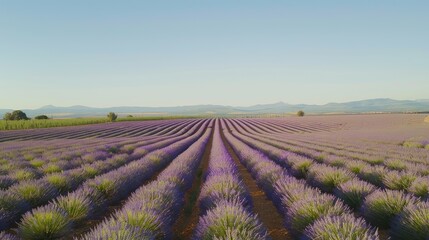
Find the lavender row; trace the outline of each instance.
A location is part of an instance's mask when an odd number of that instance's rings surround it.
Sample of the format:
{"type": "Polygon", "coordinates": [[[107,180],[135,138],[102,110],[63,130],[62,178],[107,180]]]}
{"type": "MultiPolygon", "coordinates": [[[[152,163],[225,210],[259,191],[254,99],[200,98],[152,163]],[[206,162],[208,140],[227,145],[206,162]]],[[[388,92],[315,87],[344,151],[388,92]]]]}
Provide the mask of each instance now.
{"type": "MultiPolygon", "coordinates": [[[[79,147],[73,147],[67,146],[66,149],[62,148],[58,149],[58,143],[54,151],[50,152],[46,151],[45,147],[42,151],[32,152],[24,148],[24,154],[20,157],[15,154],[9,153],[9,159],[13,156],[13,160],[2,159],[0,163],[0,172],[5,176],[0,176],[0,188],[4,189],[21,180],[37,179],[46,174],[59,172],[80,166],[82,164],[94,162],[93,152],[99,152],[99,154],[108,153],[116,151],[115,147],[111,145],[103,146],[92,149],[87,145],[79,145],[79,147]],[[9,169],[17,169],[8,175],[10,176],[5,175],[9,169]]],[[[153,140],[152,142],[163,139],[163,138],[154,136],[145,140],[147,141],[153,140]]],[[[138,143],[133,143],[132,146],[135,147],[143,145],[138,143]]],[[[167,137],[172,137],[178,134],[178,128],[173,135],[167,137]]],[[[177,126],[175,125],[173,129],[174,131],[177,126]]],[[[132,144],[128,144],[129,148],[132,144]]],[[[109,156],[105,156],[104,159],[108,157],[109,156]]],[[[97,158],[101,158],[98,155],[97,158]]]]}
{"type": "Polygon", "coordinates": [[[219,126],[219,121],[217,121],[213,139],[212,148],[210,154],[210,159],[204,184],[202,187],[198,201],[200,205],[201,213],[193,238],[194,240],[203,239],[241,239],[258,240],[267,239],[267,232],[256,215],[252,213],[252,203],[250,195],[243,183],[239,175],[237,167],[223,144],[220,133],[219,126]]]}
{"type": "MultiPolygon", "coordinates": [[[[61,175],[66,175],[70,174],[73,175],[81,170],[90,169],[95,167],[99,169],[101,173],[104,165],[108,166],[111,164],[109,162],[104,164],[97,162],[113,156],[111,154],[120,153],[126,153],[131,154],[135,150],[136,150],[132,159],[137,157],[141,157],[143,152],[163,146],[157,144],[153,145],[149,150],[146,145],[147,145],[159,142],[162,140],[169,142],[175,142],[173,136],[171,136],[167,138],[153,138],[148,140],[142,141],[136,143],[124,145],[118,144],[113,145],[111,144],[103,147],[105,151],[96,150],[90,153],[88,153],[78,158],[81,160],[79,165],[74,164],[75,168],[72,168],[68,171],[61,171],[61,175]]],[[[43,176],[38,174],[30,169],[25,168],[18,170],[19,175],[26,178],[23,180],[33,180],[43,176]]],[[[0,187],[4,190],[17,183],[13,178],[5,176],[0,176],[0,187]]],[[[180,136],[187,132],[193,125],[188,125],[180,130],[176,135],[180,136]]],[[[45,176],[45,179],[50,179],[54,178],[57,179],[58,174],[45,176]]],[[[52,171],[51,173],[56,173],[60,171],[52,171]]],[[[47,165],[54,167],[58,165],[47,165]]],[[[54,168],[48,168],[54,170],[59,170],[54,168]]],[[[66,170],[64,169],[59,169],[60,170],[66,170]]]]}
{"type": "Polygon", "coordinates": [[[3,157],[0,163],[1,164],[0,169],[2,177],[8,177],[13,180],[17,181],[24,180],[29,180],[42,175],[57,172],[75,167],[85,162],[90,154],[95,151],[101,151],[107,154],[109,153],[110,144],[106,146],[101,145],[96,147],[82,145],[80,148],[60,148],[62,152],[58,152],[58,149],[54,152],[45,151],[42,157],[42,153],[34,153],[28,152],[21,157],[15,156],[3,157]]]}
{"type": "Polygon", "coordinates": [[[353,217],[349,208],[339,200],[331,195],[323,193],[316,189],[307,186],[305,181],[299,180],[289,176],[283,167],[276,164],[262,153],[253,149],[232,136],[231,134],[225,132],[225,136],[242,162],[248,169],[259,185],[273,202],[285,218],[285,225],[294,236],[303,238],[314,239],[378,239],[378,235],[376,231],[367,224],[362,219],[353,217]],[[321,222],[329,222],[329,224],[321,224],[321,222]],[[326,232],[331,235],[325,237],[326,232]]]}
{"type": "Polygon", "coordinates": [[[172,233],[171,228],[177,218],[184,200],[184,192],[191,186],[194,175],[202,158],[206,144],[210,136],[210,130],[206,130],[205,134],[199,139],[188,149],[180,155],[163,171],[159,175],[156,180],[140,188],[130,196],[122,209],[118,210],[113,216],[97,226],[80,239],[117,239],[119,235],[125,234],[133,237],[133,239],[172,239],[172,233]]]}
{"type": "Polygon", "coordinates": [[[87,181],[75,191],[56,199],[49,204],[35,209],[25,214],[18,226],[18,235],[24,239],[56,239],[71,234],[77,227],[81,226],[84,222],[92,219],[103,213],[109,205],[127,197],[133,191],[157,172],[168,164],[175,157],[191,145],[203,132],[206,127],[202,127],[193,135],[163,148],[150,153],[141,159],[87,181]],[[55,219],[51,216],[57,216],[55,219]]]}
{"type": "MultiPolygon", "coordinates": [[[[12,223],[19,219],[21,215],[30,209],[46,203],[52,199],[57,197],[64,193],[80,188],[82,184],[85,186],[90,179],[98,175],[104,176],[108,175],[110,171],[124,165],[121,170],[128,168],[133,167],[133,162],[147,154],[147,153],[174,143],[182,139],[187,139],[192,138],[187,143],[191,142],[193,137],[187,137],[195,132],[201,124],[196,124],[193,129],[184,136],[169,139],[135,149],[131,155],[123,154],[117,155],[109,160],[99,161],[89,165],[85,165],[78,169],[62,174],[51,175],[33,182],[24,182],[11,188],[6,192],[0,192],[1,207],[0,222],[1,230],[7,229],[12,223]]],[[[163,152],[156,151],[147,156],[157,156],[163,152]]],[[[146,161],[144,158],[136,162],[146,161]]]]}
{"type": "MultiPolygon", "coordinates": [[[[303,154],[312,157],[315,161],[309,158],[299,156],[295,154],[291,154],[290,150],[286,151],[276,147],[282,147],[282,145],[274,141],[265,140],[257,138],[252,138],[245,135],[232,133],[238,138],[248,144],[263,151],[271,158],[274,159],[279,160],[279,163],[286,167],[290,167],[297,176],[303,177],[314,162],[323,163],[336,167],[344,167],[348,170],[338,170],[337,173],[342,171],[341,176],[338,176],[337,183],[341,183],[340,179],[347,180],[356,175],[361,179],[382,188],[385,188],[393,190],[405,190],[415,195],[424,199],[429,197],[429,176],[418,176],[414,173],[410,172],[391,170],[381,166],[375,166],[356,160],[345,160],[335,156],[321,157],[305,150],[300,150],[292,149],[293,153],[303,154]],[[290,160],[286,161],[288,154],[290,160]]],[[[397,164],[401,164],[398,160],[397,164]]]]}
{"type": "MultiPolygon", "coordinates": [[[[385,160],[401,161],[404,167],[412,169],[419,169],[424,168],[427,176],[429,173],[428,163],[427,160],[428,154],[415,155],[416,151],[414,151],[401,147],[400,151],[397,151],[398,145],[390,147],[386,144],[382,145],[378,144],[375,149],[368,148],[368,143],[360,144],[353,143],[353,146],[342,146],[337,141],[330,144],[320,144],[312,138],[312,141],[304,140],[285,140],[286,135],[280,134],[266,134],[255,133],[261,136],[275,140],[279,140],[295,146],[296,147],[304,147],[308,149],[312,149],[317,151],[355,159],[359,159],[368,163],[381,165],[384,164],[385,160]]],[[[389,162],[384,166],[390,168],[389,162]]],[[[391,167],[394,169],[395,165],[391,167]]]]}
{"type": "MultiPolygon", "coordinates": [[[[391,235],[393,239],[404,239],[405,234],[404,231],[412,231],[408,235],[416,237],[412,239],[424,239],[429,236],[429,218],[427,205],[416,198],[401,191],[384,190],[380,190],[368,183],[358,180],[352,172],[340,168],[328,166],[316,163],[312,164],[311,160],[293,155],[281,158],[286,154],[281,155],[275,154],[279,152],[269,150],[270,146],[259,145],[265,147],[264,152],[267,151],[276,156],[273,160],[285,166],[296,176],[305,177],[310,185],[317,187],[324,192],[333,193],[338,197],[345,201],[349,206],[360,211],[362,215],[372,224],[378,227],[383,228],[391,227],[391,235]],[[408,225],[411,221],[415,225],[408,225]],[[420,209],[414,206],[422,207],[420,209]]],[[[287,183],[284,188],[292,189],[293,184],[287,183]]],[[[300,192],[304,193],[304,189],[298,189],[296,193],[300,192]]],[[[310,197],[314,192],[309,191],[310,197]]]]}
{"type": "Polygon", "coordinates": [[[26,140],[35,139],[55,139],[60,137],[63,138],[74,138],[97,137],[102,136],[106,137],[110,133],[121,133],[115,136],[126,136],[130,130],[137,129],[143,130],[149,127],[153,126],[157,127],[164,124],[180,123],[187,120],[169,120],[167,121],[154,121],[132,122],[119,122],[111,124],[98,124],[92,125],[78,126],[63,128],[34,129],[30,131],[26,130],[7,131],[3,131],[0,141],[8,141],[22,139],[26,140]]]}

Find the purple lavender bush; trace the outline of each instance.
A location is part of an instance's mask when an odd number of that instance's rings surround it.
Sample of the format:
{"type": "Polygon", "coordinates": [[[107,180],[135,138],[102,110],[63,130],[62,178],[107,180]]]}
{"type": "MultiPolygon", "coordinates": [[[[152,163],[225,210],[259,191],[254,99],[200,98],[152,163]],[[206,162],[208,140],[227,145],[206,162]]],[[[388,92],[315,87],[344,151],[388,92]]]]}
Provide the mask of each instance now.
{"type": "Polygon", "coordinates": [[[65,233],[70,231],[71,223],[66,214],[63,210],[58,208],[53,205],[49,205],[47,206],[38,208],[24,215],[22,220],[19,224],[18,229],[18,235],[24,239],[45,240],[57,239],[65,235],[65,233]]]}
{"type": "Polygon", "coordinates": [[[374,191],[377,188],[369,183],[359,180],[356,178],[351,179],[351,180],[341,184],[334,190],[334,194],[341,199],[349,206],[354,209],[356,209],[360,207],[367,195],[368,195],[374,191]]]}
{"type": "Polygon", "coordinates": [[[299,236],[305,229],[308,226],[318,219],[325,216],[333,216],[345,214],[350,212],[349,208],[348,208],[340,201],[336,200],[333,196],[324,194],[322,195],[315,195],[314,197],[310,198],[303,199],[293,203],[288,210],[286,216],[286,226],[291,230],[293,235],[299,236]]]}
{"type": "Polygon", "coordinates": [[[368,225],[362,218],[356,218],[351,214],[343,214],[345,215],[326,216],[317,220],[311,225],[306,228],[302,238],[304,240],[318,239],[319,240],[345,239],[350,240],[379,240],[379,238],[377,230],[368,225]]]}
{"type": "Polygon", "coordinates": [[[253,215],[246,210],[239,201],[222,201],[215,208],[210,210],[201,218],[197,228],[193,237],[194,240],[204,239],[232,239],[230,237],[235,237],[233,239],[238,239],[259,240],[268,239],[267,232],[255,215],[253,215]]]}
{"type": "Polygon", "coordinates": [[[385,190],[376,190],[371,194],[367,196],[362,206],[361,212],[364,217],[372,224],[378,227],[383,228],[387,228],[394,217],[400,214],[405,207],[416,204],[419,202],[416,198],[412,196],[401,191],[385,190]]]}
{"type": "Polygon", "coordinates": [[[421,240],[425,240],[429,239],[429,202],[419,202],[419,203],[405,207],[401,213],[393,222],[391,228],[391,233],[392,239],[397,240],[405,240],[410,239],[421,240]]]}

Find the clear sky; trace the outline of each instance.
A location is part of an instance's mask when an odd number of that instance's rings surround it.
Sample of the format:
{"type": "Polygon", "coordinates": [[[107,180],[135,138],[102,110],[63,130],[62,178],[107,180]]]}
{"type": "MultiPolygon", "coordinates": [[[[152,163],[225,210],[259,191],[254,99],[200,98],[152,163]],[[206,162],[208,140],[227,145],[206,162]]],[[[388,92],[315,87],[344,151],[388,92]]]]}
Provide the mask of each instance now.
{"type": "Polygon", "coordinates": [[[161,0],[141,1],[74,0],[70,1],[0,0],[0,108],[35,108],[50,104],[58,106],[84,105],[96,107],[119,106],[165,106],[207,104],[221,104],[239,106],[278,102],[320,104],[372,98],[416,99],[429,98],[429,1],[362,0],[356,1],[251,1],[225,0],[165,1],[161,0]]]}

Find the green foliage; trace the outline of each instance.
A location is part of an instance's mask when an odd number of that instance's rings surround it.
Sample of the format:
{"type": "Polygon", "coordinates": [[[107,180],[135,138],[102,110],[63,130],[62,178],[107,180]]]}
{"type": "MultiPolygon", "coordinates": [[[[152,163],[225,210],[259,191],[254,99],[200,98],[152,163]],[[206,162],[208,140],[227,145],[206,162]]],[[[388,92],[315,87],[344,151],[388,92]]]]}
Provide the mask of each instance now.
{"type": "Polygon", "coordinates": [[[371,194],[367,196],[362,207],[362,213],[366,220],[367,220],[375,226],[385,229],[388,228],[391,221],[393,219],[401,213],[405,207],[411,206],[419,202],[418,200],[412,196],[405,193],[401,191],[385,190],[376,190],[371,194]]]}
{"type": "Polygon", "coordinates": [[[43,208],[39,208],[30,213],[27,213],[24,217],[22,221],[19,225],[19,234],[23,239],[46,240],[53,239],[57,239],[62,236],[69,231],[71,223],[64,211],[60,209],[55,207],[50,207],[48,206],[43,208]]]}
{"type": "Polygon", "coordinates": [[[47,164],[49,165],[45,165],[42,169],[42,171],[46,174],[61,172],[62,170],[58,165],[52,164],[47,164]]]}
{"type": "Polygon", "coordinates": [[[39,115],[34,118],[37,120],[43,120],[50,119],[45,115],[39,115]]]}
{"type": "Polygon", "coordinates": [[[61,197],[56,202],[60,209],[64,210],[67,214],[68,217],[74,222],[78,222],[83,220],[89,216],[91,209],[90,199],[87,196],[83,195],[72,194],[70,195],[61,197]]]}
{"type": "MultiPolygon", "coordinates": [[[[94,124],[105,123],[110,120],[107,118],[101,118],[89,117],[87,118],[80,118],[60,119],[38,120],[33,119],[25,121],[14,121],[0,120],[0,130],[13,130],[26,129],[45,128],[60,127],[73,126],[94,124]]],[[[122,118],[117,118],[116,121],[138,121],[161,120],[177,119],[194,118],[199,118],[204,116],[146,116],[142,117],[122,118]]]]}
{"type": "Polygon", "coordinates": [[[386,173],[383,177],[383,184],[388,188],[394,190],[407,190],[412,184],[417,177],[413,173],[399,172],[395,171],[391,171],[386,173]]]}
{"type": "Polygon", "coordinates": [[[301,110],[297,112],[297,116],[302,117],[303,117],[305,113],[301,110]]]}
{"type": "Polygon", "coordinates": [[[108,118],[110,122],[112,122],[116,121],[117,117],[119,116],[113,112],[109,112],[111,113],[107,114],[107,118],[108,118]]]}
{"type": "Polygon", "coordinates": [[[55,174],[50,174],[46,176],[46,180],[51,184],[57,188],[60,192],[65,192],[70,189],[71,182],[69,180],[66,176],[59,173],[53,173],[55,174]]]}
{"type": "Polygon", "coordinates": [[[414,148],[422,148],[426,147],[421,143],[416,141],[404,141],[402,145],[405,147],[414,148]]]}
{"type": "Polygon", "coordinates": [[[408,206],[405,208],[399,217],[394,223],[394,227],[392,229],[392,239],[399,239],[403,240],[410,239],[429,239],[429,202],[421,202],[414,205],[408,206]]]}
{"type": "Polygon", "coordinates": [[[287,213],[287,224],[294,233],[298,235],[304,231],[304,229],[318,219],[325,216],[338,216],[349,212],[349,209],[341,202],[336,200],[332,197],[328,195],[320,195],[313,198],[305,199],[298,201],[292,204],[287,213]]]}
{"type": "Polygon", "coordinates": [[[16,110],[11,113],[5,113],[3,117],[4,120],[29,120],[29,119],[26,115],[25,113],[20,110],[16,110]]]}
{"type": "Polygon", "coordinates": [[[30,180],[36,178],[36,174],[34,172],[24,169],[20,169],[13,173],[13,176],[19,181],[26,180],[30,180]]]}

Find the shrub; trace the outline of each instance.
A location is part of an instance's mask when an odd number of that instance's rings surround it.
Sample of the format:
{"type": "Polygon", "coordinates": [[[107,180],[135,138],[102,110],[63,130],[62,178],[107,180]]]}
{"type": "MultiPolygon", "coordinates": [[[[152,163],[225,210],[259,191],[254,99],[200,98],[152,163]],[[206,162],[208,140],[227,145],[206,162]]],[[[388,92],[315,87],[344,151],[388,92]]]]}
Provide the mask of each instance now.
{"type": "Polygon", "coordinates": [[[84,165],[82,166],[83,170],[83,177],[86,178],[92,178],[98,175],[99,173],[100,175],[100,171],[92,166],[88,165],[84,165]]]}
{"type": "Polygon", "coordinates": [[[288,160],[292,166],[291,167],[291,174],[299,178],[304,178],[307,176],[308,170],[313,163],[313,160],[304,157],[298,156],[288,159],[288,160]]]}
{"type": "Polygon", "coordinates": [[[414,148],[422,148],[425,146],[421,143],[416,141],[404,141],[402,145],[405,147],[414,148]]]}
{"type": "Polygon", "coordinates": [[[85,240],[95,240],[93,239],[102,240],[106,239],[123,240],[139,240],[143,239],[148,240],[155,240],[156,236],[147,231],[142,230],[138,227],[132,226],[126,223],[122,222],[118,222],[110,220],[105,221],[83,237],[80,239],[85,240]]]}
{"type": "Polygon", "coordinates": [[[50,119],[45,115],[39,115],[33,118],[37,119],[35,120],[43,120],[50,119]]]}
{"type": "Polygon", "coordinates": [[[0,190],[2,189],[6,189],[8,188],[17,182],[16,180],[8,176],[0,176],[0,190]]]}
{"type": "Polygon", "coordinates": [[[383,158],[377,157],[373,157],[375,158],[371,158],[363,159],[363,160],[372,165],[380,165],[384,163],[385,159],[383,158]]]}
{"type": "Polygon", "coordinates": [[[32,211],[25,214],[23,218],[18,227],[19,235],[21,237],[24,239],[41,240],[57,239],[63,236],[71,230],[71,223],[68,218],[65,212],[51,204],[47,206],[38,208],[32,211]]]}
{"type": "Polygon", "coordinates": [[[107,114],[107,118],[108,118],[110,122],[113,122],[117,119],[118,115],[113,112],[109,112],[111,113],[107,114]]]}
{"type": "Polygon", "coordinates": [[[355,178],[351,180],[341,184],[334,190],[335,195],[344,201],[346,204],[355,209],[361,206],[362,203],[366,196],[373,192],[376,188],[373,185],[355,178]]]}
{"type": "Polygon", "coordinates": [[[416,196],[424,198],[429,198],[429,177],[418,177],[411,185],[408,190],[409,192],[414,194],[416,196]]]}
{"type": "Polygon", "coordinates": [[[429,202],[421,202],[417,204],[405,207],[403,211],[394,222],[392,225],[391,236],[392,234],[392,239],[397,239],[406,240],[411,239],[420,240],[424,240],[429,239],[429,202]]]}
{"type": "Polygon", "coordinates": [[[239,202],[231,202],[225,201],[220,203],[217,207],[207,212],[207,214],[201,217],[193,239],[232,239],[228,236],[234,236],[234,239],[239,239],[258,240],[267,239],[267,232],[256,216],[251,214],[243,208],[239,202]]]}
{"type": "Polygon", "coordinates": [[[47,182],[48,182],[54,186],[62,193],[63,193],[71,189],[73,185],[73,182],[67,175],[56,173],[48,175],[45,178],[47,182]]]}
{"type": "Polygon", "coordinates": [[[301,200],[293,203],[289,209],[287,213],[287,220],[286,225],[291,229],[293,234],[297,235],[297,236],[303,232],[305,228],[311,224],[316,220],[322,217],[327,216],[341,215],[345,213],[349,213],[349,209],[340,201],[335,200],[334,196],[326,195],[317,195],[313,197],[301,200]]]}
{"type": "Polygon", "coordinates": [[[8,234],[4,232],[0,232],[0,239],[5,240],[17,240],[19,239],[15,236],[10,234],[8,234]]]}
{"type": "Polygon", "coordinates": [[[222,200],[235,200],[239,199],[242,201],[242,205],[251,206],[251,201],[246,190],[241,181],[232,175],[212,175],[205,183],[201,190],[199,198],[201,212],[204,212],[217,206],[217,202],[218,203],[222,200]]]}
{"type": "Polygon", "coordinates": [[[407,167],[403,160],[394,159],[384,160],[384,165],[388,168],[392,170],[399,170],[397,171],[405,170],[407,167]]]}
{"type": "Polygon", "coordinates": [[[111,200],[116,200],[119,190],[119,183],[117,179],[110,179],[106,177],[99,177],[90,181],[90,182],[86,185],[101,193],[106,199],[111,200]]]}
{"type": "Polygon", "coordinates": [[[29,208],[30,206],[26,203],[24,199],[22,199],[19,195],[12,193],[8,191],[0,191],[0,211],[3,210],[3,211],[12,212],[16,211],[19,212],[23,212],[29,208]]]}
{"type": "Polygon", "coordinates": [[[297,116],[299,117],[303,117],[305,113],[301,110],[297,112],[297,116]]]}
{"type": "Polygon", "coordinates": [[[304,180],[296,180],[293,178],[285,176],[281,178],[276,182],[274,186],[276,195],[276,201],[280,201],[279,203],[275,202],[285,214],[288,208],[295,202],[304,199],[313,197],[321,194],[320,190],[311,187],[305,184],[304,180]]]}
{"type": "Polygon", "coordinates": [[[398,215],[404,208],[410,205],[416,204],[418,201],[416,198],[401,191],[383,190],[376,190],[371,194],[367,196],[362,207],[362,213],[365,218],[372,224],[381,228],[387,228],[394,217],[398,215]]]}
{"type": "Polygon", "coordinates": [[[339,168],[326,166],[319,164],[313,164],[310,168],[308,172],[308,176],[307,180],[313,185],[319,188],[324,191],[328,192],[332,192],[334,188],[340,184],[349,180],[353,177],[353,174],[347,170],[339,168]]]}
{"type": "Polygon", "coordinates": [[[5,113],[3,117],[4,120],[29,120],[29,119],[26,115],[25,113],[20,110],[16,110],[11,113],[5,113]]]}
{"type": "Polygon", "coordinates": [[[39,181],[38,182],[32,181],[26,181],[11,187],[10,191],[25,200],[33,207],[40,205],[45,203],[54,197],[58,195],[57,189],[52,185],[47,182],[43,182],[39,181]]]}
{"type": "Polygon", "coordinates": [[[140,206],[128,206],[117,214],[114,221],[118,222],[125,223],[133,227],[137,227],[141,229],[151,233],[152,235],[157,237],[157,239],[164,239],[169,234],[165,230],[164,224],[161,218],[158,214],[153,212],[149,209],[144,209],[140,206]]]}
{"type": "Polygon", "coordinates": [[[46,165],[42,167],[42,171],[46,174],[61,172],[62,170],[58,165],[50,163],[51,164],[46,165]]]}
{"type": "Polygon", "coordinates": [[[317,220],[310,226],[306,228],[303,239],[306,240],[314,239],[323,240],[341,239],[354,240],[378,240],[379,238],[377,230],[368,225],[362,218],[356,218],[351,214],[346,214],[339,216],[327,216],[317,220]]]}
{"type": "Polygon", "coordinates": [[[378,186],[382,186],[383,184],[383,178],[387,171],[385,167],[381,166],[365,166],[365,167],[361,169],[361,171],[358,175],[360,178],[374,185],[378,186]]]}
{"type": "Polygon", "coordinates": [[[404,172],[391,171],[387,173],[386,173],[383,178],[383,184],[388,188],[394,190],[405,190],[409,188],[413,182],[417,177],[413,174],[408,173],[404,172]]]}
{"type": "Polygon", "coordinates": [[[30,163],[33,167],[38,168],[44,165],[45,163],[46,162],[41,159],[34,159],[30,161],[30,163]]]}
{"type": "Polygon", "coordinates": [[[28,169],[21,169],[16,171],[12,174],[16,180],[20,181],[25,180],[30,180],[35,178],[38,177],[39,173],[38,175],[33,169],[26,168],[28,169]]]}
{"type": "Polygon", "coordinates": [[[66,196],[62,196],[56,201],[56,205],[65,212],[66,212],[68,217],[74,222],[78,222],[90,216],[92,210],[91,207],[91,202],[88,196],[85,195],[78,192],[79,193],[72,193],[66,196]]]}
{"type": "Polygon", "coordinates": [[[362,170],[364,167],[368,166],[368,164],[362,161],[354,160],[348,160],[345,165],[348,170],[356,174],[359,174],[362,170]]]}

